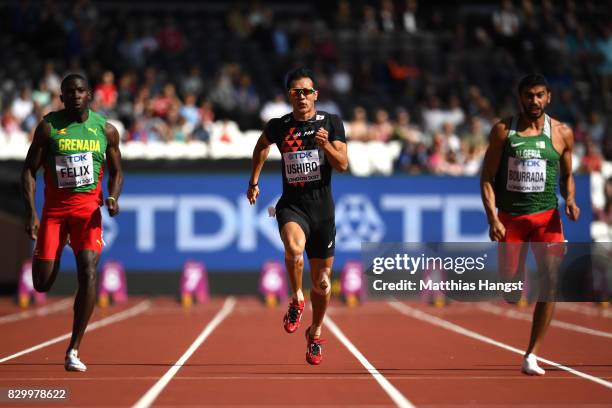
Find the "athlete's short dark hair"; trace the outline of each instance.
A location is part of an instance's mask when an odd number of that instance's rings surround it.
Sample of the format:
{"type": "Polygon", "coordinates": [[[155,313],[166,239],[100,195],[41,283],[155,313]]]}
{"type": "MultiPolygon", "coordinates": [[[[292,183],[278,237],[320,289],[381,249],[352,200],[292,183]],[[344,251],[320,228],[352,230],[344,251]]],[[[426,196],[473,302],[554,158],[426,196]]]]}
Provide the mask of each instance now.
{"type": "Polygon", "coordinates": [[[530,88],[536,86],[545,86],[548,91],[550,91],[550,88],[548,82],[544,76],[540,74],[532,73],[534,74],[529,74],[523,77],[519,82],[518,86],[518,90],[519,96],[524,89],[530,88]]]}
{"type": "Polygon", "coordinates": [[[313,86],[316,90],[316,83],[313,72],[309,69],[305,67],[300,67],[287,72],[285,79],[285,83],[286,89],[290,89],[292,82],[298,79],[303,78],[307,78],[311,79],[313,83],[313,86]]]}
{"type": "Polygon", "coordinates": [[[70,82],[76,80],[82,80],[84,83],[87,89],[89,89],[89,85],[87,80],[83,75],[76,73],[73,73],[69,74],[65,77],[64,78],[61,83],[61,89],[63,90],[66,85],[70,82]]]}

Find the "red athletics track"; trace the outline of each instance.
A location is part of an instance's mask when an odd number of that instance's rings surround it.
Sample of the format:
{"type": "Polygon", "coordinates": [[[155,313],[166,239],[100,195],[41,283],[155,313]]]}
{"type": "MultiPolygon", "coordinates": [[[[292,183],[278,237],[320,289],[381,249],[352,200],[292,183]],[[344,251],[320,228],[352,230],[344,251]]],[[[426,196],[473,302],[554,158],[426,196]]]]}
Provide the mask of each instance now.
{"type": "MultiPolygon", "coordinates": [[[[80,352],[89,369],[87,373],[66,373],[62,367],[67,339],[5,361],[11,355],[64,334],[70,330],[72,310],[64,305],[42,317],[34,313],[15,320],[18,309],[3,298],[0,305],[0,387],[69,388],[69,401],[50,406],[134,406],[138,401],[155,406],[355,406],[536,406],[612,406],[612,339],[605,335],[612,333],[612,318],[563,309],[555,315],[556,320],[597,331],[593,334],[552,326],[542,348],[541,356],[584,373],[586,378],[543,364],[548,374],[540,378],[527,377],[519,373],[520,355],[481,339],[490,339],[521,350],[527,342],[530,322],[486,310],[479,304],[456,303],[440,310],[417,303],[371,302],[351,310],[336,302],[330,310],[330,317],[348,340],[363,356],[360,362],[332,332],[329,325],[323,330],[327,342],[322,366],[314,367],[305,364],[303,331],[310,319],[310,311],[306,312],[302,328],[291,336],[282,331],[281,320],[285,308],[267,309],[254,298],[216,299],[185,312],[173,298],[130,299],[129,304],[96,310],[91,326],[98,327],[86,335],[80,352]],[[369,373],[364,364],[373,366],[369,373]]],[[[530,314],[532,310],[492,304],[506,311],[530,314]]],[[[23,402],[16,404],[0,403],[0,408],[34,406],[23,402]]],[[[63,300],[50,298],[51,306],[63,300]]],[[[582,303],[589,310],[598,310],[582,303]]]]}
{"type": "MultiPolygon", "coordinates": [[[[341,308],[331,314],[346,327],[345,333],[354,339],[356,347],[367,349],[373,363],[417,406],[479,405],[484,406],[609,406],[612,402],[612,389],[596,384],[559,370],[549,370],[544,378],[535,378],[522,375],[518,370],[521,361],[519,355],[415,318],[403,315],[384,302],[369,306],[368,314],[375,315],[368,319],[341,308]],[[410,351],[396,352],[394,358],[390,358],[389,349],[410,351]],[[377,337],[368,335],[373,329],[378,333],[377,337]],[[377,321],[375,328],[367,322],[377,321]],[[399,322],[397,316],[403,317],[399,322]]],[[[578,363],[577,369],[602,377],[608,381],[612,380],[612,340],[576,334],[562,330],[551,329],[542,350],[542,355],[562,363],[578,363]],[[574,345],[574,349],[569,350],[567,345],[574,345]]],[[[502,318],[482,312],[473,305],[463,303],[439,309],[409,303],[410,308],[455,324],[521,349],[526,344],[530,323],[502,318]]]]}

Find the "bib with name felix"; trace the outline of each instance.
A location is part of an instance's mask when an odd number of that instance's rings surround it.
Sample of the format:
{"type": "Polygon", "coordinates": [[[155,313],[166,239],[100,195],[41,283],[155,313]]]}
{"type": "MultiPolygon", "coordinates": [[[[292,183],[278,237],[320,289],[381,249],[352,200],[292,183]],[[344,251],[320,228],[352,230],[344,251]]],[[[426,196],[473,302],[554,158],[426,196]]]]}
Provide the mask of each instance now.
{"type": "Polygon", "coordinates": [[[90,110],[86,121],[82,123],[72,122],[63,110],[47,114],[44,119],[50,125],[50,141],[45,168],[46,196],[58,195],[65,195],[69,193],[97,193],[100,189],[100,184],[103,174],[103,165],[107,144],[107,140],[104,132],[106,118],[90,110]]]}

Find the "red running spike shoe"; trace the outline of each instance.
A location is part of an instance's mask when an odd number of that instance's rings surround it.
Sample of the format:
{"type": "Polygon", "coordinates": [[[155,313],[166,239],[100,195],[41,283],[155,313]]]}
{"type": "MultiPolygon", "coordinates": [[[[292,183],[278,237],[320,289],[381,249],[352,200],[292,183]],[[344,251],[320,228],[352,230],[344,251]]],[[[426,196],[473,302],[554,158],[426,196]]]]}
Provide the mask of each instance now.
{"type": "Polygon", "coordinates": [[[310,337],[310,327],[306,330],[305,335],[307,342],[306,360],[309,364],[314,365],[319,365],[322,360],[322,345],[326,341],[318,337],[310,337]]]}
{"type": "Polygon", "coordinates": [[[297,303],[294,301],[292,301],[289,306],[288,310],[283,319],[283,323],[285,331],[289,333],[294,333],[298,328],[300,324],[304,308],[304,301],[297,303]]]}

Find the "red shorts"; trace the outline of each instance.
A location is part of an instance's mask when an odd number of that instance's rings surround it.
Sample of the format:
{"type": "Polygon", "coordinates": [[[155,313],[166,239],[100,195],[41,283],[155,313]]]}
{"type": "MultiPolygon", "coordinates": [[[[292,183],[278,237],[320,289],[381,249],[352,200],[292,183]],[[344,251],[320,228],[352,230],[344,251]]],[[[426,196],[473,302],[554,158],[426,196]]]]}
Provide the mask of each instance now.
{"type": "Polygon", "coordinates": [[[520,215],[513,215],[499,210],[498,217],[506,229],[505,236],[501,243],[498,255],[499,268],[503,278],[515,277],[524,268],[528,247],[525,243],[537,243],[531,246],[535,257],[538,262],[548,255],[564,256],[565,245],[548,245],[552,243],[565,243],[560,216],[557,209],[551,209],[539,213],[520,215]]]}
{"type": "Polygon", "coordinates": [[[561,219],[557,209],[552,209],[538,213],[521,215],[512,215],[503,211],[499,211],[498,217],[506,229],[506,234],[502,242],[564,242],[561,219]]]}
{"type": "Polygon", "coordinates": [[[102,237],[102,221],[100,209],[96,201],[89,205],[74,207],[44,207],[33,258],[44,260],[55,260],[59,258],[68,239],[75,255],[84,250],[92,250],[98,253],[102,251],[103,244],[102,237]]]}

